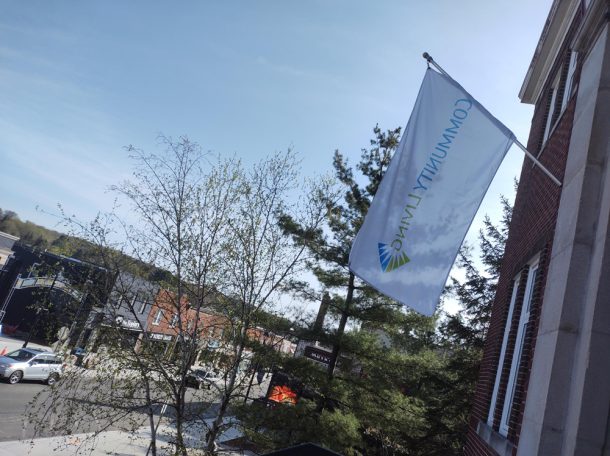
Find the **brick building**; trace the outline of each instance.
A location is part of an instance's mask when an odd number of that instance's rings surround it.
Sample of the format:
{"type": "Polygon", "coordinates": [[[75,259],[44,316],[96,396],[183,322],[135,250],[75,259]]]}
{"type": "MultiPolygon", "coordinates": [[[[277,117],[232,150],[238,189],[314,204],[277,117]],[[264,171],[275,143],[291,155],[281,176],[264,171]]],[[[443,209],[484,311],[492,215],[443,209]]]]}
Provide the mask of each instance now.
{"type": "Polygon", "coordinates": [[[536,105],[527,147],[564,184],[559,188],[527,159],[523,165],[482,364],[465,449],[465,455],[610,455],[609,423],[610,403],[610,358],[607,353],[610,336],[610,280],[610,251],[606,247],[610,234],[610,38],[610,2],[606,0],[554,0],[520,93],[522,102],[536,105]]]}
{"type": "Polygon", "coordinates": [[[187,297],[183,296],[179,305],[174,293],[161,289],[155,297],[146,326],[149,339],[158,346],[160,352],[170,356],[174,353],[179,342],[179,335],[182,334],[187,340],[192,337],[198,339],[198,347],[195,364],[213,364],[216,359],[215,355],[222,352],[224,332],[231,326],[227,318],[206,307],[202,307],[199,311],[192,307],[187,297]]]}
{"type": "Polygon", "coordinates": [[[184,334],[190,331],[192,322],[189,318],[189,303],[187,298],[183,296],[179,304],[177,298],[174,294],[166,290],[161,289],[156,295],[150,312],[149,313],[146,326],[150,339],[161,346],[160,352],[167,353],[174,349],[178,334],[184,334]]]}

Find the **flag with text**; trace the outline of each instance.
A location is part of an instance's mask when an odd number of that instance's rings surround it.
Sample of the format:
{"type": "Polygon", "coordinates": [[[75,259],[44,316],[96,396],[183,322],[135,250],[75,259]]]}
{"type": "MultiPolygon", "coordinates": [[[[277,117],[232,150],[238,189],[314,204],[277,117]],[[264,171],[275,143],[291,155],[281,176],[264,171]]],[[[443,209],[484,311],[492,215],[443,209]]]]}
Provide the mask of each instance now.
{"type": "Polygon", "coordinates": [[[497,120],[450,77],[428,68],[409,121],[403,133],[400,143],[382,180],[363,224],[354,241],[350,254],[350,270],[357,276],[384,294],[425,315],[433,314],[459,249],[486,192],[514,137],[511,131],[497,120]]]}

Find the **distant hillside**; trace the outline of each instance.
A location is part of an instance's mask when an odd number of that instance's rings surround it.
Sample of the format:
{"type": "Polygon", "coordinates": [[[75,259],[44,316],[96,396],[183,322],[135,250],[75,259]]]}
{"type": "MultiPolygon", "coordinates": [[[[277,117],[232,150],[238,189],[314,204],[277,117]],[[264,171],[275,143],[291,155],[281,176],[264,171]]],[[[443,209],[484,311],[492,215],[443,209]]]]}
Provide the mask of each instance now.
{"type": "Polygon", "coordinates": [[[47,249],[63,235],[57,231],[51,230],[28,221],[22,221],[15,212],[8,210],[4,210],[0,208],[0,231],[19,237],[21,242],[27,245],[43,249],[47,249]]]}
{"type": "Polygon", "coordinates": [[[137,260],[127,255],[111,250],[102,249],[83,239],[63,234],[28,221],[22,221],[14,211],[0,209],[0,231],[19,237],[19,242],[28,246],[88,262],[108,267],[108,265],[100,255],[104,252],[104,257],[108,260],[108,254],[113,257],[113,266],[153,281],[165,280],[170,282],[171,276],[168,272],[161,270],[137,260]]]}

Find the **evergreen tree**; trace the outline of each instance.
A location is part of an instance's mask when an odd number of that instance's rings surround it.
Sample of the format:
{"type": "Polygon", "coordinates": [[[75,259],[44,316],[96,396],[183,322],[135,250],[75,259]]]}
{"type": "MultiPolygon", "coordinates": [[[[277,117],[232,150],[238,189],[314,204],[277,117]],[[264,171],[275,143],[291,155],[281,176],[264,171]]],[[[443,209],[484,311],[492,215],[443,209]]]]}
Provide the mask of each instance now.
{"type": "MultiPolygon", "coordinates": [[[[446,317],[438,327],[436,318],[428,318],[405,309],[356,279],[348,270],[349,250],[398,143],[400,129],[384,131],[376,126],[370,148],[363,150],[355,172],[343,155],[336,151],[333,162],[337,179],[344,189],[342,201],[327,200],[327,229],[317,231],[315,236],[305,237],[297,224],[285,217],[282,222],[286,231],[308,247],[315,256],[309,266],[326,291],[330,293],[331,311],[339,321],[338,329],[313,333],[301,328],[300,337],[315,339],[333,347],[333,363],[325,370],[303,358],[274,359],[273,363],[300,380],[308,391],[294,407],[261,408],[256,406],[242,408],[240,414],[250,437],[266,449],[285,447],[305,441],[314,441],[348,455],[457,455],[461,453],[482,351],[482,346],[497,282],[512,209],[507,199],[502,198],[503,216],[499,228],[486,216],[479,238],[483,270],[474,259],[471,248],[465,246],[461,251],[456,265],[464,269],[465,281],[453,279],[446,295],[458,301],[463,309],[462,315],[446,317]],[[348,320],[354,325],[346,331],[348,320]]],[[[317,296],[305,283],[297,283],[292,286],[306,297],[317,296]]]]}
{"type": "MultiPolygon", "coordinates": [[[[334,335],[333,346],[333,359],[328,370],[328,379],[332,379],[341,348],[342,339],[348,319],[387,321],[386,312],[398,306],[395,302],[384,297],[362,283],[358,283],[348,267],[349,254],[353,240],[357,234],[392,156],[399,142],[400,128],[384,132],[377,126],[373,129],[374,137],[370,142],[370,147],[362,149],[360,162],[355,166],[362,176],[357,176],[345,157],[337,150],[332,161],[336,177],[344,190],[343,198],[339,200],[327,198],[327,230],[318,230],[314,236],[305,236],[302,228],[286,215],[282,220],[285,231],[294,237],[297,241],[306,245],[314,255],[314,261],[308,265],[325,290],[332,293],[331,300],[331,310],[339,319],[339,327],[334,335]],[[363,177],[365,181],[364,185],[358,183],[363,177]]],[[[316,295],[303,284],[292,285],[309,296],[316,295]]]]}
{"type": "MultiPolygon", "coordinates": [[[[501,197],[502,216],[498,226],[487,215],[478,236],[479,261],[475,260],[472,246],[464,245],[460,251],[456,265],[464,271],[463,281],[453,277],[446,293],[460,304],[461,312],[447,317],[439,326],[439,345],[447,355],[445,367],[442,373],[444,383],[436,396],[437,400],[430,402],[427,410],[432,432],[435,438],[446,435],[445,444],[458,455],[465,441],[468,420],[482,356],[485,337],[491,314],[491,309],[495,295],[512,213],[512,206],[507,198],[501,197]]],[[[434,452],[432,448],[429,454],[451,454],[453,453],[434,452]]]]}
{"type": "MultiPolygon", "coordinates": [[[[426,386],[419,380],[426,376],[423,372],[439,369],[441,364],[435,351],[435,320],[404,310],[402,306],[359,281],[348,269],[348,260],[351,246],[399,142],[400,128],[383,132],[377,125],[369,147],[362,150],[359,162],[353,167],[339,151],[335,152],[333,163],[336,177],[343,191],[343,197],[338,200],[327,198],[327,228],[305,234],[301,226],[288,217],[282,217],[282,224],[287,234],[308,248],[314,257],[309,266],[330,299],[330,314],[338,320],[338,327],[313,334],[302,328],[299,337],[318,341],[332,348],[331,362],[327,368],[315,366],[307,359],[292,359],[276,360],[275,364],[299,379],[309,392],[302,397],[296,407],[287,408],[261,409],[255,406],[242,410],[241,415],[253,439],[267,448],[278,448],[308,440],[315,441],[346,454],[412,454],[418,443],[428,432],[425,405],[426,386]]],[[[292,283],[292,289],[305,296],[321,299],[306,283],[292,283]]]]}
{"type": "Polygon", "coordinates": [[[502,217],[498,227],[493,223],[489,216],[485,216],[483,222],[484,226],[479,232],[479,262],[474,259],[472,246],[465,245],[461,248],[456,265],[463,270],[465,278],[461,281],[454,277],[451,278],[451,283],[447,291],[450,296],[457,300],[463,310],[459,315],[450,316],[441,328],[443,334],[457,342],[476,348],[482,349],[486,332],[491,316],[491,307],[495,296],[499,274],[512,213],[512,206],[507,198],[502,196],[500,200],[502,211],[502,217]]]}

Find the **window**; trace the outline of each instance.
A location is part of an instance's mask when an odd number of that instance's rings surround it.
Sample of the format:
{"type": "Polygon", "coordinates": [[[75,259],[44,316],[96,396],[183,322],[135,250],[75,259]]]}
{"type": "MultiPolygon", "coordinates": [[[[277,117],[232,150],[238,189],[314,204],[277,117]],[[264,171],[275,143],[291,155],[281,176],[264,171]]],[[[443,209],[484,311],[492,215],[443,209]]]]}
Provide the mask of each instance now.
{"type": "Polygon", "coordinates": [[[489,426],[493,427],[494,416],[496,407],[498,391],[500,384],[505,357],[508,339],[511,326],[515,303],[518,292],[519,283],[521,274],[518,274],[513,281],[513,286],[507,318],[502,343],[498,364],[492,397],[488,415],[488,418],[487,422],[489,426]]]}
{"type": "Polygon", "coordinates": [[[139,310],[139,314],[143,314],[147,305],[147,301],[145,300],[144,299],[141,303],[139,310]]]}
{"type": "Polygon", "coordinates": [[[130,305],[130,309],[131,311],[135,311],[136,306],[137,294],[137,293],[132,297],[130,305]]]}
{"type": "Polygon", "coordinates": [[[554,124],[553,120],[555,116],[557,96],[558,89],[560,80],[558,75],[548,93],[546,121],[545,126],[542,142],[544,144],[548,138],[550,134],[552,127],[554,124]]]}
{"type": "Polygon", "coordinates": [[[538,260],[537,258],[529,264],[529,268],[523,302],[517,330],[516,340],[512,358],[504,402],[502,409],[502,413],[499,430],[501,435],[507,436],[509,428],[509,422],[515,396],[518,372],[521,362],[524,343],[529,323],[533,295],[536,283],[536,279],[538,274],[538,260]]]}
{"type": "Polygon", "coordinates": [[[567,73],[566,78],[564,94],[561,106],[561,110],[563,111],[576,87],[574,83],[574,78],[577,62],[577,53],[574,51],[569,51],[569,61],[567,73]]]}
{"type": "Polygon", "coordinates": [[[573,79],[577,61],[577,54],[569,50],[564,59],[562,66],[556,75],[552,84],[547,94],[546,107],[546,118],[544,132],[542,137],[541,146],[545,143],[563,112],[569,100],[572,93],[574,83],[573,79]]]}
{"type": "Polygon", "coordinates": [[[171,322],[170,323],[170,327],[175,327],[178,322],[178,314],[176,313],[175,312],[172,316],[171,322]]]}
{"type": "Polygon", "coordinates": [[[160,322],[163,316],[163,311],[159,309],[152,323],[154,325],[159,325],[160,322]]]}
{"type": "Polygon", "coordinates": [[[50,360],[50,364],[62,364],[62,360],[60,358],[56,357],[52,357],[51,362],[50,360]]]}

